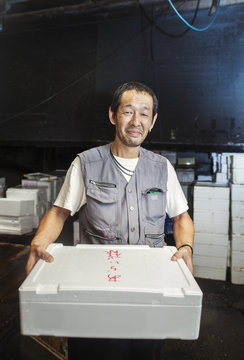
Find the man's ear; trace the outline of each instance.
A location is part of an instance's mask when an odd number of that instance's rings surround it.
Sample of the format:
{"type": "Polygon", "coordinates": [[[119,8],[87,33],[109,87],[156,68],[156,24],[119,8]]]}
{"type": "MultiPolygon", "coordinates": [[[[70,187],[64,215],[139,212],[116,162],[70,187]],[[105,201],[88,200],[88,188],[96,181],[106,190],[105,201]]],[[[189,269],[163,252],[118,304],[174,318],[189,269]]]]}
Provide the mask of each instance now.
{"type": "Polygon", "coordinates": [[[151,131],[155,124],[156,120],[158,116],[158,113],[156,113],[153,118],[152,123],[150,127],[149,131],[151,131]]]}
{"type": "Polygon", "coordinates": [[[109,110],[109,117],[110,121],[114,126],[116,122],[116,116],[115,116],[113,111],[112,110],[110,105],[109,110]]]}

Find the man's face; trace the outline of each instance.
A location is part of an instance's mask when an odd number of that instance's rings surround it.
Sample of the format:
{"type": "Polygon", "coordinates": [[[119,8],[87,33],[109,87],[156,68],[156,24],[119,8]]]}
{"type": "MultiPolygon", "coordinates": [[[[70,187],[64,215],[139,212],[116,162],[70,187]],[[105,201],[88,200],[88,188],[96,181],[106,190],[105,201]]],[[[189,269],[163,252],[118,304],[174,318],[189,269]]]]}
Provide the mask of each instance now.
{"type": "Polygon", "coordinates": [[[148,133],[153,127],[157,117],[157,113],[153,119],[153,99],[148,93],[142,92],[138,92],[134,90],[130,90],[123,93],[121,99],[121,103],[118,109],[116,116],[110,109],[109,114],[111,123],[115,125],[116,129],[116,141],[122,142],[126,146],[134,147],[138,146],[143,142],[146,137],[148,133]]]}

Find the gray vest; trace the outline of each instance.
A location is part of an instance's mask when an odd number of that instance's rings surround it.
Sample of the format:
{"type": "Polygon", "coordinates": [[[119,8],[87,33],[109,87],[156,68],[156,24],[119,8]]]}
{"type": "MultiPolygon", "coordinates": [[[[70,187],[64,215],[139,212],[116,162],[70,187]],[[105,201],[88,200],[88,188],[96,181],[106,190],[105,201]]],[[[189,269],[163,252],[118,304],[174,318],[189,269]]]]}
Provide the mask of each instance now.
{"type": "Polygon", "coordinates": [[[92,244],[115,244],[148,245],[152,247],[161,247],[165,245],[164,238],[164,225],[166,213],[166,206],[167,162],[165,158],[152,152],[141,148],[138,163],[134,172],[128,183],[125,178],[112,159],[110,152],[111,143],[107,145],[88,150],[79,154],[81,160],[82,172],[86,189],[87,204],[82,207],[79,214],[80,222],[80,235],[81,243],[92,244]]]}

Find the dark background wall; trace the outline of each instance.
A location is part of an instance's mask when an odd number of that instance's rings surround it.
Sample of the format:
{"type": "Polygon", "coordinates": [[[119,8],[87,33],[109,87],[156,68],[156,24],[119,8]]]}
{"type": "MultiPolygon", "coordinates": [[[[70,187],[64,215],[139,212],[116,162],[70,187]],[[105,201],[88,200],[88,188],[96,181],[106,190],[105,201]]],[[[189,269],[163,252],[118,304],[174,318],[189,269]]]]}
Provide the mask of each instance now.
{"type": "MultiPolygon", "coordinates": [[[[148,17],[152,18],[152,12],[149,8],[146,18],[144,11],[140,11],[135,15],[85,24],[80,22],[75,18],[64,25],[53,18],[43,24],[33,22],[32,27],[22,30],[13,24],[10,30],[0,34],[0,100],[0,163],[2,167],[19,165],[20,169],[47,170],[48,168],[67,167],[72,157],[79,151],[94,145],[111,141],[113,137],[113,128],[108,121],[107,112],[113,91],[120,84],[127,81],[141,81],[155,89],[160,101],[159,118],[155,129],[144,146],[156,149],[164,149],[202,151],[244,151],[244,109],[243,105],[244,91],[244,5],[222,7],[213,26],[205,32],[185,31],[185,25],[173,14],[160,16],[151,27],[148,17]]],[[[201,27],[205,26],[210,20],[205,10],[200,10],[195,25],[201,27]]],[[[193,13],[183,14],[189,20],[193,18],[193,13]]]]}

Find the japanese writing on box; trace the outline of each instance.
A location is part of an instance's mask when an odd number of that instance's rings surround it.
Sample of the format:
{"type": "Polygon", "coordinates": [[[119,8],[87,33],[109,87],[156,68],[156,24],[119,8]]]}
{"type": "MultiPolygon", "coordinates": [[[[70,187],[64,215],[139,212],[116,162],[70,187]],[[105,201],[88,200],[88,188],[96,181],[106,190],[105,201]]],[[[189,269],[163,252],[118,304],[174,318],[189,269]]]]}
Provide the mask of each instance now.
{"type": "Polygon", "coordinates": [[[121,275],[119,272],[119,268],[121,257],[122,254],[117,250],[106,250],[105,252],[107,256],[108,266],[107,276],[107,280],[110,282],[118,282],[121,277],[121,275]]]}

